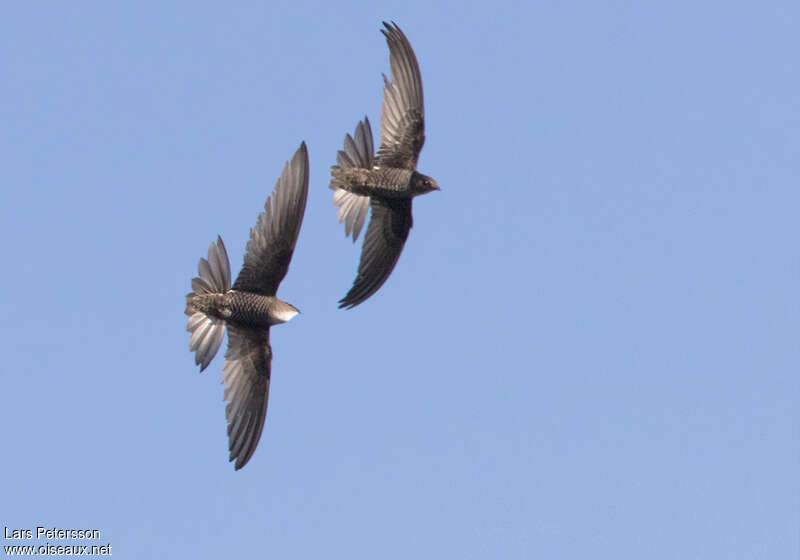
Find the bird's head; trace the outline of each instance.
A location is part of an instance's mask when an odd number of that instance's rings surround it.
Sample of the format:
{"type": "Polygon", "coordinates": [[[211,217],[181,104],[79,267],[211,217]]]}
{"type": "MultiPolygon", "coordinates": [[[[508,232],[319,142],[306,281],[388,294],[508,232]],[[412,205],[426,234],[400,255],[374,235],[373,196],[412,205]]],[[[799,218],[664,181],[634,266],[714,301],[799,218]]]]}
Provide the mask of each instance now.
{"type": "Polygon", "coordinates": [[[423,194],[438,190],[441,190],[436,181],[432,178],[428,176],[422,174],[416,173],[414,179],[414,189],[417,194],[423,194]]]}
{"type": "Polygon", "coordinates": [[[286,302],[276,299],[274,309],[269,312],[275,322],[274,324],[281,324],[289,321],[301,312],[296,307],[286,302]]]}

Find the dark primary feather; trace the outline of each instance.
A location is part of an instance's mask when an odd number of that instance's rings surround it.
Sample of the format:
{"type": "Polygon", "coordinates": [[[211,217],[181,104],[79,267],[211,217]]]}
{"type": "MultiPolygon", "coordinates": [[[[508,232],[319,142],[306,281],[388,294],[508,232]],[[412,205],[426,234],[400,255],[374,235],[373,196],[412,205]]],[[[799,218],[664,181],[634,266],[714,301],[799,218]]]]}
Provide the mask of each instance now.
{"type": "Polygon", "coordinates": [[[278,287],[287,272],[301,226],[307,200],[309,176],[308,169],[308,155],[306,146],[304,141],[290,162],[286,164],[271,196],[267,199],[264,212],[259,215],[256,226],[251,229],[250,239],[247,244],[243,267],[233,286],[234,290],[254,292],[263,295],[275,295],[278,287]]]}
{"type": "Polygon", "coordinates": [[[267,411],[272,354],[269,342],[269,329],[248,329],[228,325],[228,349],[226,353],[226,361],[223,367],[225,388],[224,399],[228,404],[226,408],[226,417],[228,425],[230,460],[235,460],[235,470],[241,469],[253,455],[261,436],[267,411]]]}
{"type": "Polygon", "coordinates": [[[412,199],[396,199],[386,200],[371,198],[372,216],[365,235],[357,277],[350,291],[339,303],[340,308],[352,308],[367,299],[381,287],[391,273],[400,255],[412,225],[412,199]]]}
{"type": "Polygon", "coordinates": [[[384,99],[381,122],[381,146],[377,155],[377,163],[382,166],[415,170],[420,152],[425,141],[424,126],[424,103],[421,76],[417,59],[407,38],[397,25],[384,22],[385,30],[381,30],[385,36],[390,50],[391,82],[384,75],[384,99]]]}

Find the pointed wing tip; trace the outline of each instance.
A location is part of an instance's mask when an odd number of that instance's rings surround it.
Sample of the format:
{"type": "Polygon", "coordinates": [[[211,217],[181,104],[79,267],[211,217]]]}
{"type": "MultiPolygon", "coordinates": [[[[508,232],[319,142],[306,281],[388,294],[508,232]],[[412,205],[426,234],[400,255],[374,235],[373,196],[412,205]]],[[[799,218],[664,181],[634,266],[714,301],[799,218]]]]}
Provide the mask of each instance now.
{"type": "Polygon", "coordinates": [[[240,449],[237,455],[234,455],[232,451],[230,451],[229,458],[229,462],[235,462],[234,466],[234,470],[237,471],[241,470],[243,467],[247,465],[253,456],[258,443],[256,440],[256,445],[249,449],[240,449]]]}
{"type": "MultiPolygon", "coordinates": [[[[234,441],[230,439],[233,428],[233,424],[228,424],[229,452],[229,462],[235,462],[234,467],[235,471],[237,471],[244,467],[249,461],[255,450],[255,448],[249,450],[245,449],[237,449],[235,454],[234,449],[236,446],[234,441]]],[[[227,411],[231,404],[229,403],[226,408],[226,414],[227,416],[227,411]]],[[[243,437],[243,434],[239,433],[239,437],[243,437]]]]}
{"type": "Polygon", "coordinates": [[[397,23],[391,20],[391,25],[383,20],[383,24],[385,28],[380,30],[385,37],[387,41],[391,43],[391,41],[396,40],[408,42],[408,40],[404,33],[397,23]]]}
{"type": "Polygon", "coordinates": [[[365,301],[369,296],[365,297],[367,298],[357,297],[353,298],[351,293],[348,293],[346,296],[338,301],[338,309],[344,309],[348,310],[353,308],[359,305],[365,301]]]}
{"type": "MultiPolygon", "coordinates": [[[[303,174],[303,179],[307,178],[309,164],[308,149],[305,141],[302,141],[290,160],[285,162],[283,169],[276,185],[276,189],[281,182],[281,181],[289,178],[289,174],[294,170],[299,169],[303,174]]],[[[268,200],[273,197],[271,195],[268,200]]]]}
{"type": "Polygon", "coordinates": [[[308,167],[308,150],[306,142],[302,141],[299,147],[296,151],[292,159],[291,164],[294,165],[302,165],[306,171],[308,167]]]}

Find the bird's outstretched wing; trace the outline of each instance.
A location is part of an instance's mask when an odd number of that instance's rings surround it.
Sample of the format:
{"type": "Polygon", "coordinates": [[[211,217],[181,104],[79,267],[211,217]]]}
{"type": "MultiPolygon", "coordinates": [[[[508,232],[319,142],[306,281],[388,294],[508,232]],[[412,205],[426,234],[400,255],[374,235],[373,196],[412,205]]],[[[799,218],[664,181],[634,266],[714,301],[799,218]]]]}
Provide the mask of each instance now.
{"type": "MultiPolygon", "coordinates": [[[[369,120],[366,116],[364,121],[358,123],[356,127],[354,137],[346,134],[344,144],[344,149],[337,152],[337,165],[342,168],[360,168],[371,169],[374,164],[374,153],[373,138],[369,120]]],[[[349,192],[332,184],[331,186],[334,190],[334,204],[339,207],[338,214],[339,223],[344,222],[345,226],[346,236],[352,235],[354,243],[355,242],[366,220],[370,197],[349,192]]]]}
{"type": "Polygon", "coordinates": [[[386,200],[371,198],[372,215],[366,232],[357,276],[352,287],[348,293],[339,303],[340,308],[351,308],[363,302],[379,289],[391,273],[402,251],[412,225],[412,199],[390,199],[386,200]]]}
{"type": "Polygon", "coordinates": [[[394,22],[390,25],[384,22],[385,30],[380,30],[385,36],[390,49],[391,83],[384,74],[384,99],[381,122],[381,146],[377,155],[377,163],[381,166],[415,170],[420,152],[425,141],[423,91],[420,71],[416,57],[406,36],[394,22]]]}
{"type": "Polygon", "coordinates": [[[236,461],[234,469],[239,470],[249,461],[257,446],[263,430],[267,409],[272,354],[269,342],[269,329],[246,329],[228,325],[228,349],[226,353],[226,361],[223,367],[223,380],[226,387],[223,399],[228,403],[226,410],[230,456],[230,461],[236,461]]]}
{"type": "Polygon", "coordinates": [[[233,286],[234,290],[246,291],[266,295],[275,295],[278,287],[288,270],[302,222],[307,200],[309,176],[308,154],[305,142],[303,142],[290,161],[285,166],[272,194],[265,203],[265,211],[259,215],[256,226],[251,229],[250,238],[247,244],[243,267],[233,286]]]}

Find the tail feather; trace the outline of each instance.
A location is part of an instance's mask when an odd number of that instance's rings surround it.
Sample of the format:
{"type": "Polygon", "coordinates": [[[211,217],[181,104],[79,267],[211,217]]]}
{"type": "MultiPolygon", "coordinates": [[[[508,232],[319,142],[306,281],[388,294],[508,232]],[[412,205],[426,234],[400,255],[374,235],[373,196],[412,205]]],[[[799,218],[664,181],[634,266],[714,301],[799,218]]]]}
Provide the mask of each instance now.
{"type": "Polygon", "coordinates": [[[342,168],[358,168],[371,169],[374,164],[374,152],[373,137],[369,121],[367,117],[356,125],[354,138],[349,134],[345,135],[344,150],[338,151],[337,159],[338,166],[332,167],[332,178],[330,186],[334,191],[334,204],[339,207],[338,214],[338,221],[345,224],[346,237],[352,235],[355,242],[365,222],[369,207],[369,197],[355,194],[338,187],[341,185],[338,170],[342,168]]]}
{"type": "Polygon", "coordinates": [[[198,293],[225,293],[230,289],[231,283],[231,275],[229,261],[226,249],[221,237],[218,236],[217,244],[213,243],[209,246],[208,255],[208,259],[201,258],[198,265],[199,279],[208,285],[201,288],[209,291],[198,291],[195,287],[195,279],[193,279],[193,288],[198,293]]]}
{"type": "Polygon", "coordinates": [[[337,158],[337,162],[340,167],[356,167],[368,169],[372,168],[374,163],[374,154],[373,137],[369,120],[366,116],[365,119],[357,124],[354,135],[346,134],[344,142],[344,151],[338,151],[337,158]]]}
{"type": "Polygon", "coordinates": [[[226,249],[222,239],[218,236],[217,242],[210,245],[208,252],[208,259],[200,258],[198,266],[199,276],[192,279],[192,292],[186,295],[186,303],[185,314],[189,316],[187,329],[191,334],[189,345],[190,351],[195,352],[195,363],[201,366],[201,372],[208,366],[218,351],[226,330],[225,323],[222,319],[208,316],[194,307],[193,301],[196,296],[210,294],[223,294],[230,290],[231,278],[229,261],[226,249]]]}
{"type": "Polygon", "coordinates": [[[187,329],[191,334],[189,345],[190,351],[195,351],[195,363],[201,366],[201,372],[208,366],[218,351],[224,336],[226,328],[224,321],[220,319],[209,317],[201,312],[195,312],[189,319],[187,329]]]}

